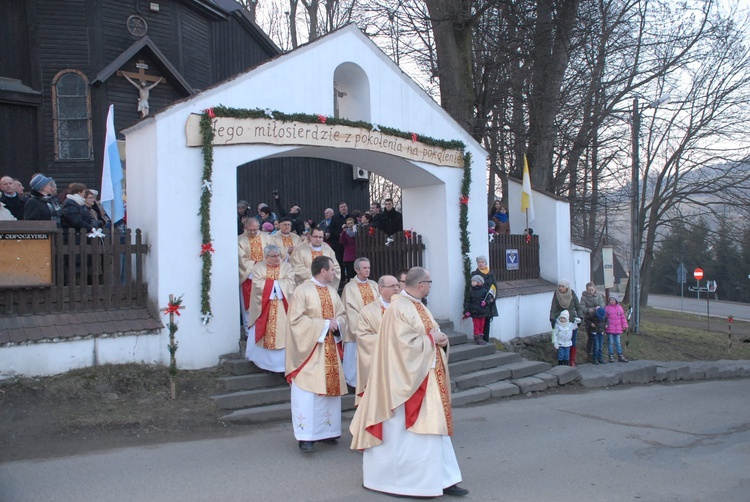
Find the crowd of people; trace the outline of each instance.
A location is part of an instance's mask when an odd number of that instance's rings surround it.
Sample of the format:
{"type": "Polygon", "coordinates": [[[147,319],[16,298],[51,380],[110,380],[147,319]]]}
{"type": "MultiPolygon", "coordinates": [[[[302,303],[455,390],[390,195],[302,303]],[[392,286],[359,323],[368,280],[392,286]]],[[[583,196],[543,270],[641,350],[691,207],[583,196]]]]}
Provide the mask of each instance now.
{"type": "Polygon", "coordinates": [[[67,189],[60,194],[55,180],[40,173],[35,173],[30,180],[30,190],[26,192],[23,184],[17,179],[7,176],[0,177],[0,220],[54,221],[61,230],[73,229],[77,233],[81,230],[91,232],[98,228],[110,228],[111,221],[97,199],[98,191],[89,188],[84,184],[75,182],[68,185],[67,189]]]}
{"type": "Polygon", "coordinates": [[[557,353],[558,365],[576,366],[578,328],[582,323],[587,335],[586,351],[589,359],[594,365],[605,364],[603,353],[604,333],[608,336],[608,363],[615,363],[615,353],[619,362],[628,362],[621,345],[621,335],[628,330],[627,319],[617,297],[611,294],[605,304],[605,297],[597,291],[594,283],[589,282],[579,301],[568,280],[561,280],[553,295],[550,311],[550,322],[553,329],[551,339],[557,353]]]}
{"type": "MultiPolygon", "coordinates": [[[[354,262],[357,256],[356,237],[359,232],[368,232],[372,228],[385,232],[388,236],[403,231],[403,216],[395,207],[393,199],[389,198],[384,201],[384,209],[379,202],[371,202],[369,211],[363,212],[357,210],[350,212],[347,202],[339,202],[337,212],[332,208],[325,208],[322,220],[303,219],[300,206],[294,204],[287,213],[278,191],[273,191],[275,210],[265,203],[258,204],[254,214],[251,209],[251,205],[246,201],[240,200],[237,205],[237,220],[238,234],[241,240],[246,231],[244,222],[249,218],[256,220],[259,224],[259,231],[272,236],[294,234],[297,243],[309,243],[314,229],[319,228],[323,233],[323,242],[332,250],[340,272],[338,276],[341,287],[357,275],[354,266],[354,262]],[[286,230],[281,228],[283,223],[288,223],[286,230]]],[[[292,254],[295,249],[288,250],[288,244],[284,253],[292,254]]]]}
{"type": "MultiPolygon", "coordinates": [[[[260,219],[250,215],[242,219],[243,234],[239,236],[240,278],[244,324],[247,335],[245,356],[262,370],[283,374],[290,386],[292,428],[301,453],[312,453],[318,444],[336,445],[341,435],[341,396],[354,391],[357,409],[350,428],[353,437],[351,448],[363,451],[363,483],[366,488],[395,495],[413,496],[464,495],[469,492],[458,485],[462,477],[451,442],[450,380],[448,370],[448,339],[423,303],[433,284],[428,270],[418,267],[379,277],[377,282],[370,278],[370,261],[361,256],[351,260],[352,276],[339,295],[342,268],[330,243],[335,228],[339,239],[357,227],[356,219],[348,216],[346,204],[341,204],[337,215],[328,210],[325,220],[301,236],[292,231],[294,215],[300,215],[297,207],[279,219],[276,232],[262,232],[260,219]],[[444,467],[435,469],[426,459],[444,467]]],[[[343,255],[346,268],[351,257],[343,255]]]]}

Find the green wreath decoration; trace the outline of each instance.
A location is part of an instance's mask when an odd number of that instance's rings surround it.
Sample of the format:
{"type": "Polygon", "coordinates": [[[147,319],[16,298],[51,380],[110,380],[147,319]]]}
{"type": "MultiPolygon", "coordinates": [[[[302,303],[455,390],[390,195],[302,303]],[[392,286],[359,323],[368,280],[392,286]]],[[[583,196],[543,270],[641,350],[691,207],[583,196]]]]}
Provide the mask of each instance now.
{"type": "Polygon", "coordinates": [[[268,109],[240,109],[220,106],[203,110],[200,122],[203,160],[202,189],[199,212],[202,246],[201,251],[202,263],[201,286],[201,308],[203,324],[207,324],[211,318],[210,298],[212,257],[213,249],[211,245],[210,212],[212,193],[211,189],[213,166],[213,146],[214,132],[211,121],[216,117],[243,118],[270,118],[283,122],[318,123],[356,127],[380,132],[387,135],[417,141],[432,146],[448,149],[464,151],[464,171],[461,186],[459,220],[460,238],[465,280],[465,294],[469,291],[471,264],[469,235],[468,228],[468,206],[471,176],[471,154],[465,151],[467,146],[460,140],[447,141],[370,123],[327,116],[301,113],[290,114],[268,109]]]}

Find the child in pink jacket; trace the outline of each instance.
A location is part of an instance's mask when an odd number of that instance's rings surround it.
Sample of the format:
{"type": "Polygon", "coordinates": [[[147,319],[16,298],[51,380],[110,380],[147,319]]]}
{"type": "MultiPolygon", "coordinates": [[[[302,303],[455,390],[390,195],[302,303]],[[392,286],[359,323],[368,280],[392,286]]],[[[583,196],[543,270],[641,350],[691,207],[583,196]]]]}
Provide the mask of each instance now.
{"type": "Polygon", "coordinates": [[[628,326],[627,320],[623,310],[616,297],[610,296],[608,305],[605,307],[607,320],[606,332],[608,336],[608,342],[609,362],[613,364],[614,360],[613,349],[616,348],[619,362],[628,362],[628,359],[624,356],[621,345],[620,338],[622,333],[627,330],[628,326]]]}

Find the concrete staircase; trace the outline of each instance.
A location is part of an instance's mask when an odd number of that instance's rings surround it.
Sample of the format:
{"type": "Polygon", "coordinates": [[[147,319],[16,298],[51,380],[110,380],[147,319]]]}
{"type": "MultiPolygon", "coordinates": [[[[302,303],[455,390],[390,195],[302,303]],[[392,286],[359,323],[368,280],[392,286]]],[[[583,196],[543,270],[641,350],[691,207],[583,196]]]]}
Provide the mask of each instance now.
{"type": "MultiPolygon", "coordinates": [[[[463,406],[484,401],[491,398],[504,397],[535,391],[540,391],[580,379],[578,369],[565,366],[552,368],[549,363],[526,360],[514,352],[499,352],[493,343],[482,346],[470,343],[465,334],[454,332],[452,322],[440,322],[441,330],[450,336],[449,368],[451,377],[453,406],[463,406]]],[[[221,415],[219,420],[236,423],[253,423],[288,419],[290,412],[290,391],[282,375],[267,373],[235,353],[222,357],[221,364],[232,376],[218,378],[217,382],[220,394],[212,397],[221,415]]],[[[354,394],[342,396],[342,411],[354,409],[354,394]]]]}

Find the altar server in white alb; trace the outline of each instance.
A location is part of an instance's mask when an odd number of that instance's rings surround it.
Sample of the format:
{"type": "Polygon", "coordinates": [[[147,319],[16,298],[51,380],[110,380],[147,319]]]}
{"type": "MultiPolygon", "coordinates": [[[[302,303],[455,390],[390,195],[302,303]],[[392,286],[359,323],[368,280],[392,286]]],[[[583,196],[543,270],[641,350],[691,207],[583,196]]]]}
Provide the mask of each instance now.
{"type": "Polygon", "coordinates": [[[311,269],[312,277],[296,288],[290,303],[286,344],[286,377],[291,386],[291,405],[293,429],[301,451],[305,453],[313,452],[315,441],[336,445],[341,433],[341,396],[347,393],[341,359],[342,354],[341,334],[346,328],[343,305],[335,289],[330,286],[336,276],[333,260],[326,256],[319,256],[312,261],[311,269]]]}
{"type": "Polygon", "coordinates": [[[420,301],[429,294],[432,282],[428,271],[416,266],[408,272],[404,291],[393,297],[383,316],[372,359],[367,385],[350,427],[353,438],[351,448],[363,451],[363,484],[366,488],[394,495],[418,497],[433,497],[443,495],[463,496],[469,491],[458,486],[462,478],[451,440],[453,425],[450,398],[450,379],[448,371],[448,337],[442,332],[429,311],[420,301]]]}

